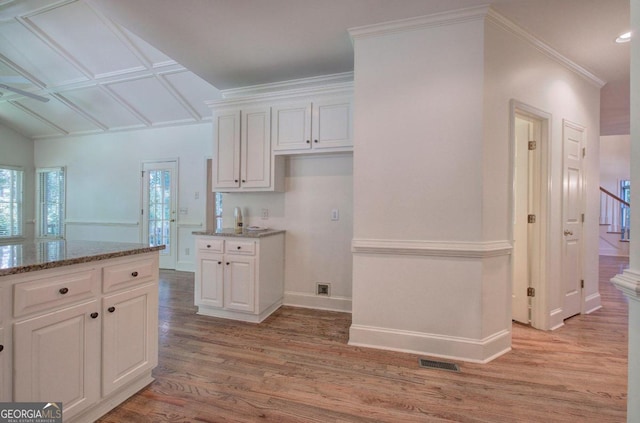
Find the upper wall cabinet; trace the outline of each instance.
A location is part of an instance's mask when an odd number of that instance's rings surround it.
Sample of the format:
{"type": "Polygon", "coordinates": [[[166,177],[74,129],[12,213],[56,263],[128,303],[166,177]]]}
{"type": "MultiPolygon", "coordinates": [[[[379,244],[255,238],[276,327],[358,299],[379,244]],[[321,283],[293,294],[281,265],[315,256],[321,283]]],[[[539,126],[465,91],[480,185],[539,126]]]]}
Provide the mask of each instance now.
{"type": "Polygon", "coordinates": [[[283,166],[272,156],[270,126],[271,122],[270,107],[248,107],[250,108],[217,110],[213,112],[214,130],[214,149],[213,190],[226,192],[245,191],[277,191],[282,190],[282,177],[284,170],[283,166]]]}
{"type": "Polygon", "coordinates": [[[275,105],[272,109],[272,121],[271,125],[273,148],[275,154],[285,154],[310,152],[308,150],[337,151],[350,151],[353,145],[352,136],[352,117],[353,103],[351,95],[310,101],[302,101],[275,105]]]}

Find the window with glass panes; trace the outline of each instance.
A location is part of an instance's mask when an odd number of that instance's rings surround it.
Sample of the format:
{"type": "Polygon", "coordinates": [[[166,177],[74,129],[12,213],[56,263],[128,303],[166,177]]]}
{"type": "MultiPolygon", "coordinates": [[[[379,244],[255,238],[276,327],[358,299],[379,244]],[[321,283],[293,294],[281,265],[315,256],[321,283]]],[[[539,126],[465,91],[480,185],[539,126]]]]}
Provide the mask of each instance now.
{"type": "Polygon", "coordinates": [[[24,171],[18,168],[6,167],[0,167],[0,238],[6,238],[19,237],[23,235],[23,179],[24,171]]]}
{"type": "Polygon", "coordinates": [[[43,237],[62,238],[64,234],[65,194],[65,171],[63,167],[57,168],[45,168],[36,170],[36,187],[38,203],[37,221],[38,223],[38,236],[43,237]]]}

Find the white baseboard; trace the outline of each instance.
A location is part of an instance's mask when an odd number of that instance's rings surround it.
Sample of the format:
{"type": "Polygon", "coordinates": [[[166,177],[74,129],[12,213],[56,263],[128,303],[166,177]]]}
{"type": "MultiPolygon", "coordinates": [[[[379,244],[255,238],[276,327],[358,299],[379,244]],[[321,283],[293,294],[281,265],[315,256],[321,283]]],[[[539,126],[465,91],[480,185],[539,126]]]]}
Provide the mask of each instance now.
{"type": "Polygon", "coordinates": [[[176,265],[176,271],[180,271],[191,272],[195,273],[195,268],[196,266],[194,262],[178,262],[176,265]]]}
{"type": "Polygon", "coordinates": [[[589,314],[594,312],[602,308],[601,301],[601,297],[599,292],[597,292],[591,295],[590,295],[585,298],[585,305],[584,303],[585,314],[589,314]]]}
{"type": "Polygon", "coordinates": [[[483,339],[474,339],[392,329],[357,325],[352,325],[350,329],[349,345],[381,349],[443,358],[447,359],[478,363],[487,363],[511,350],[511,331],[504,330],[483,339]]]}
{"type": "Polygon", "coordinates": [[[352,309],[352,299],[345,297],[338,297],[320,296],[306,293],[286,291],[284,295],[284,305],[291,306],[324,310],[333,311],[346,312],[351,313],[352,309]]]}

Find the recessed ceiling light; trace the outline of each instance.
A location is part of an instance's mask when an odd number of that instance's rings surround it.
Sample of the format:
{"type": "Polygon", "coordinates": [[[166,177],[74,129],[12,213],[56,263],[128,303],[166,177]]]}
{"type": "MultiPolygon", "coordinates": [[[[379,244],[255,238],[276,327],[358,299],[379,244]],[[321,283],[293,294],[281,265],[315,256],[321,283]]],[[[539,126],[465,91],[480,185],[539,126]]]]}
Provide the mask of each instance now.
{"type": "Polygon", "coordinates": [[[616,43],[625,43],[630,41],[631,39],[631,32],[627,32],[623,34],[622,34],[616,38],[616,43]]]}

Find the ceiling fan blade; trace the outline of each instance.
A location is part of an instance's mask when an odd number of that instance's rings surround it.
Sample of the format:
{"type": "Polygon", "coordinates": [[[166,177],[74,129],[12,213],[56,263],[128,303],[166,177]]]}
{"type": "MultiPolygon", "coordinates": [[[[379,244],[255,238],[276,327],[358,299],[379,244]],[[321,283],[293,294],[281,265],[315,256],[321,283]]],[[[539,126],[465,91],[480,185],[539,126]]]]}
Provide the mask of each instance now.
{"type": "Polygon", "coordinates": [[[16,88],[11,87],[0,83],[0,89],[8,90],[21,95],[40,101],[45,102],[47,102],[51,99],[35,94],[16,88]]]}

